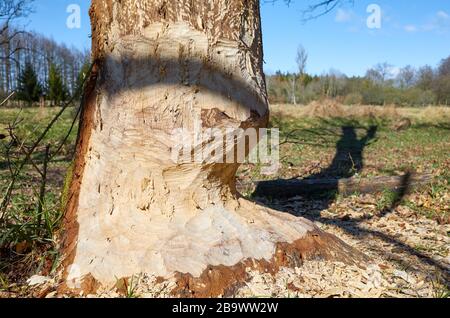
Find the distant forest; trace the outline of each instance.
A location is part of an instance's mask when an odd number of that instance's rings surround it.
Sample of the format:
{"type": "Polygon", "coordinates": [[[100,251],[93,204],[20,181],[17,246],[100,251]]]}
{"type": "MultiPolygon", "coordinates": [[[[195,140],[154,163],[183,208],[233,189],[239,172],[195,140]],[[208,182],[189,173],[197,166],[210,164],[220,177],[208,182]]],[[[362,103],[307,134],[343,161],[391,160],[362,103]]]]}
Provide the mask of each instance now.
{"type": "Polygon", "coordinates": [[[21,31],[10,28],[1,33],[3,39],[0,39],[0,100],[15,91],[14,99],[28,102],[29,104],[44,99],[54,105],[66,100],[75,94],[84,77],[89,70],[90,56],[89,51],[81,51],[73,47],[68,47],[38,33],[21,31]]]}
{"type": "Polygon", "coordinates": [[[335,99],[345,104],[352,105],[356,104],[377,105],[417,106],[438,105],[450,105],[450,56],[442,60],[436,68],[429,66],[424,66],[417,69],[411,66],[407,66],[397,71],[396,77],[392,75],[393,67],[387,63],[381,63],[368,70],[363,77],[349,77],[337,71],[333,70],[319,76],[308,74],[304,72],[292,73],[277,72],[273,75],[266,76],[269,98],[271,103],[294,103],[307,104],[313,101],[326,98],[335,99]]]}
{"type": "MultiPolygon", "coordinates": [[[[437,67],[425,66],[418,68],[407,66],[399,70],[394,78],[392,74],[392,66],[387,63],[381,63],[368,70],[363,77],[349,77],[338,71],[332,70],[321,75],[312,75],[305,72],[307,53],[302,47],[297,60],[299,71],[295,73],[287,73],[277,72],[266,77],[270,103],[286,103],[305,104],[326,98],[350,105],[358,104],[381,105],[391,104],[401,106],[450,105],[450,57],[443,59],[437,67]]],[[[40,101],[50,105],[56,105],[67,100],[80,92],[80,86],[89,69],[90,61],[90,51],[81,51],[76,48],[60,44],[41,34],[16,30],[11,28],[2,33],[4,40],[0,40],[0,101],[11,93],[16,92],[11,100],[20,100],[29,105],[40,101]]]]}

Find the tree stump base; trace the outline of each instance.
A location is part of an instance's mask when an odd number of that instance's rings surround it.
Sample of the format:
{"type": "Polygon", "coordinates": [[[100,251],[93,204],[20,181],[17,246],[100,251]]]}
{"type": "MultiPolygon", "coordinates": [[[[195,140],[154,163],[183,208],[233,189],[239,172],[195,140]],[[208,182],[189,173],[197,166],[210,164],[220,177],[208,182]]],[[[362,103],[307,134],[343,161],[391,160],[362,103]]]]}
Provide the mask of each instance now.
{"type": "Polygon", "coordinates": [[[145,273],[158,276],[160,280],[175,279],[177,284],[171,294],[180,297],[205,297],[230,296],[249,279],[248,269],[252,269],[265,273],[275,274],[282,267],[300,267],[305,260],[332,260],[363,266],[370,259],[334,236],[322,231],[310,221],[258,205],[240,198],[239,200],[229,200],[225,205],[215,204],[183,221],[183,226],[177,228],[173,225],[181,222],[167,219],[166,229],[162,230],[162,224],[158,222],[148,222],[138,229],[140,240],[132,244],[133,250],[126,250],[127,245],[121,244],[136,235],[132,233],[123,238],[125,233],[118,223],[104,233],[114,237],[113,230],[120,234],[120,239],[114,243],[116,247],[106,251],[98,246],[100,257],[84,250],[79,250],[73,264],[77,265],[75,275],[70,270],[59,292],[78,294],[83,290],[83,294],[95,293],[98,288],[114,288],[118,279],[130,277],[136,274],[145,273]],[[121,257],[106,257],[122,252],[121,257]],[[137,259],[143,260],[139,263],[133,263],[137,259]],[[143,235],[143,227],[148,235],[143,235]]]}
{"type": "Polygon", "coordinates": [[[223,139],[208,137],[211,127],[224,133],[221,137],[240,130],[268,127],[268,101],[263,70],[261,27],[258,0],[208,1],[107,1],[93,0],[91,5],[93,69],[84,91],[75,160],[68,190],[62,244],[64,286],[75,291],[92,292],[96,287],[113,288],[117,281],[144,272],[165,279],[177,279],[176,295],[209,296],[225,295],[247,279],[245,269],[251,265],[266,271],[276,272],[281,266],[298,266],[304,259],[319,257],[360,263],[365,257],[339,240],[322,232],[310,221],[260,206],[240,198],[235,189],[235,174],[242,161],[237,159],[210,161],[211,153],[234,154],[236,145],[246,149],[246,138],[243,134],[224,146],[223,139]],[[182,149],[184,160],[174,160],[180,140],[183,146],[192,145],[190,149],[182,149]],[[202,138],[193,144],[184,138],[198,136],[199,131],[202,138]],[[182,138],[173,133],[182,130],[182,138]]]}
{"type": "Polygon", "coordinates": [[[172,291],[172,295],[178,297],[189,298],[194,297],[199,298],[224,296],[225,297],[232,297],[237,290],[245,284],[250,278],[248,269],[258,270],[261,273],[269,273],[274,275],[283,267],[287,267],[294,268],[302,266],[303,262],[309,260],[329,260],[340,261],[350,265],[355,264],[362,267],[369,259],[367,256],[349,246],[335,236],[317,229],[313,231],[308,232],[306,236],[292,243],[278,243],[276,246],[276,251],[273,257],[269,260],[264,260],[246,259],[233,266],[208,266],[198,278],[188,274],[179,273],[175,274],[177,285],[172,291]]]}

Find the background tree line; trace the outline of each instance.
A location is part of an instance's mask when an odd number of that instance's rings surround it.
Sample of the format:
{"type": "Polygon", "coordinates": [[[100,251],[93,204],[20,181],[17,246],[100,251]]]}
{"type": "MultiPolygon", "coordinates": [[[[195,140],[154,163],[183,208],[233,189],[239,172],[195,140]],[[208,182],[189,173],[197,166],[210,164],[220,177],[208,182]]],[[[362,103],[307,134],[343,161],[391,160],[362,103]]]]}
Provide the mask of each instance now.
{"type": "Polygon", "coordinates": [[[65,101],[76,92],[89,68],[89,52],[79,50],[73,47],[70,48],[38,33],[21,31],[8,26],[0,35],[0,99],[15,91],[14,98],[31,104],[43,98],[52,105],[65,101]]]}
{"type": "Polygon", "coordinates": [[[269,98],[272,103],[299,103],[304,104],[325,98],[331,98],[348,105],[357,104],[379,105],[390,104],[405,106],[450,105],[450,56],[442,60],[436,68],[427,65],[419,68],[409,66],[396,70],[387,63],[380,63],[368,70],[364,76],[356,76],[350,77],[336,70],[331,70],[321,75],[312,75],[305,72],[307,54],[304,48],[300,46],[297,53],[298,72],[284,73],[279,71],[272,75],[266,76],[269,98]]]}
{"type": "MultiPolygon", "coordinates": [[[[450,55],[434,68],[428,65],[418,68],[407,66],[399,70],[393,75],[393,67],[387,63],[380,63],[368,70],[364,76],[356,76],[350,77],[336,70],[331,70],[321,75],[311,75],[306,72],[308,54],[301,45],[297,52],[296,60],[298,68],[297,72],[287,73],[277,72],[266,77],[270,102],[275,103],[299,103],[304,104],[325,98],[335,99],[345,104],[364,104],[377,105],[392,104],[404,106],[450,105],[450,55]]],[[[89,69],[90,55],[88,51],[81,51],[73,47],[68,47],[38,33],[21,31],[4,23],[0,28],[0,100],[15,91],[14,98],[30,105],[43,99],[52,106],[64,101],[76,93],[89,69]]]]}

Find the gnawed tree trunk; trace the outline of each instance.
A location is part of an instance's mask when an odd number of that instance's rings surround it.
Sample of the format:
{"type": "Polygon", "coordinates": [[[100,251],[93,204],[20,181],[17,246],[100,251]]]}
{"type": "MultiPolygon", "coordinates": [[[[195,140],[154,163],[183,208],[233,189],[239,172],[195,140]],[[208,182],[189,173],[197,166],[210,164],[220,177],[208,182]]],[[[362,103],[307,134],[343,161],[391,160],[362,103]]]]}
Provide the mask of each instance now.
{"type": "Polygon", "coordinates": [[[62,243],[65,286],[88,289],[88,280],[107,286],[113,286],[117,279],[139,273],[150,273],[165,278],[176,276],[178,280],[177,294],[188,292],[196,296],[217,296],[246,279],[245,267],[256,266],[263,270],[275,271],[281,266],[298,266],[304,258],[317,256],[337,258],[349,262],[362,261],[364,257],[336,238],[320,231],[308,220],[268,209],[240,198],[235,188],[234,176],[239,164],[182,162],[175,164],[172,158],[173,130],[179,128],[193,131],[197,122],[202,121],[202,128],[240,128],[265,126],[268,118],[268,106],[262,66],[262,48],[258,0],[228,0],[164,1],[160,0],[116,1],[93,0],[91,10],[94,69],[85,92],[76,155],[65,215],[65,235],[62,243]]]}

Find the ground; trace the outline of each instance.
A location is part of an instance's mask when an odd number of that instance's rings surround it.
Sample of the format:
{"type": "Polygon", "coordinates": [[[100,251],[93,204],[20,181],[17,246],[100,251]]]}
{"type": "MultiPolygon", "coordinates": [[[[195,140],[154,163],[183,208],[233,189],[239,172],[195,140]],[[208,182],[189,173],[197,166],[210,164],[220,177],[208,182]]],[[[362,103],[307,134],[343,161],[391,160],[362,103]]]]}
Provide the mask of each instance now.
{"type": "MultiPolygon", "coordinates": [[[[309,297],[449,297],[450,239],[450,155],[450,109],[434,107],[418,108],[404,108],[360,106],[346,107],[325,101],[307,106],[272,105],[271,126],[280,128],[281,150],[281,168],[276,175],[261,176],[259,166],[243,165],[238,172],[238,184],[244,196],[272,208],[308,218],[326,231],[334,234],[370,257],[372,261],[364,268],[327,261],[308,261],[298,268],[281,270],[275,277],[250,271],[251,280],[230,296],[309,297]],[[372,194],[353,193],[344,195],[336,190],[283,199],[253,196],[252,184],[257,180],[282,178],[333,179],[353,178],[359,180],[368,180],[376,176],[402,175],[408,172],[433,176],[430,183],[399,194],[388,189],[372,194]]],[[[42,215],[36,214],[41,178],[32,165],[28,165],[19,180],[11,202],[0,226],[0,297],[28,296],[41,297],[55,297],[54,271],[58,263],[58,248],[55,239],[61,214],[60,201],[66,172],[71,161],[76,132],[74,128],[62,150],[49,165],[47,186],[42,215]],[[35,281],[26,283],[32,275],[35,281]]],[[[9,158],[20,157],[20,143],[25,140],[25,145],[32,143],[59,108],[26,108],[19,114],[19,109],[0,109],[0,134],[9,135],[7,128],[16,118],[22,119],[14,133],[20,142],[11,147],[9,158]]],[[[140,275],[126,282],[118,282],[118,290],[99,291],[97,296],[144,297],[156,297],[169,296],[174,282],[158,282],[155,277],[140,275]]],[[[57,149],[71,125],[75,110],[70,107],[50,132],[32,159],[36,166],[42,167],[45,145],[50,144],[50,153],[57,149]]],[[[9,163],[4,148],[11,144],[11,137],[1,139],[0,170],[0,188],[3,198],[9,179],[9,163]]]]}

